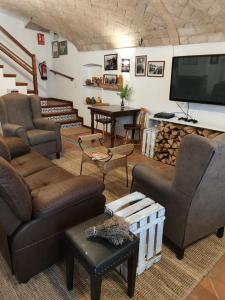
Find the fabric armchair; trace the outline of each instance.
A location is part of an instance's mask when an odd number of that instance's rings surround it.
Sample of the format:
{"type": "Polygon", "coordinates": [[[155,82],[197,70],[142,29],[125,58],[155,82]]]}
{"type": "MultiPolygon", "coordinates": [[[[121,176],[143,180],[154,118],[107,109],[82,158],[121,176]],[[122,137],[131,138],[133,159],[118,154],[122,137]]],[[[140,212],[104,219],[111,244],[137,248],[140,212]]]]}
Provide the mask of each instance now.
{"type": "Polygon", "coordinates": [[[55,153],[60,158],[61,146],[60,123],[59,123],[43,118],[41,112],[41,108],[40,97],[36,96],[30,96],[19,94],[8,94],[0,97],[0,114],[2,125],[3,132],[4,136],[13,137],[18,137],[22,138],[25,143],[42,154],[47,155],[55,153]]]}
{"type": "Polygon", "coordinates": [[[196,241],[216,231],[220,238],[223,234],[223,230],[225,223],[225,200],[224,196],[225,192],[224,182],[225,174],[225,133],[212,140],[195,135],[189,135],[183,138],[177,159],[176,167],[168,166],[165,172],[158,172],[154,168],[139,164],[134,167],[133,174],[132,192],[139,191],[151,198],[165,207],[166,211],[166,219],[165,223],[164,234],[177,248],[177,258],[183,258],[185,248],[196,241]]]}

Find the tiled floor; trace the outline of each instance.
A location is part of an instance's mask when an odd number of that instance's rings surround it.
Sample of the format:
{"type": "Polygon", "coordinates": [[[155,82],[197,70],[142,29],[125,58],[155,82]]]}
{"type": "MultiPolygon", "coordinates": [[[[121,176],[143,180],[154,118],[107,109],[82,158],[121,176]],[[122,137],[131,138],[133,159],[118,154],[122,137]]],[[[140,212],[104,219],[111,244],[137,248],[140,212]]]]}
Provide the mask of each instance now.
{"type": "MultiPolygon", "coordinates": [[[[225,300],[225,254],[217,263],[212,269],[200,282],[187,298],[187,300],[225,300]]],[[[153,166],[155,165],[163,171],[166,167],[166,165],[146,157],[141,154],[140,147],[136,146],[133,154],[129,158],[129,163],[134,165],[138,163],[142,163],[153,166]]],[[[74,145],[68,143],[64,143],[64,149],[74,148],[74,145]]],[[[109,139],[106,139],[105,144],[107,146],[109,146],[109,139]]],[[[77,139],[77,136],[73,135],[73,139],[77,139]]],[[[118,143],[122,141],[117,141],[118,143]]]]}

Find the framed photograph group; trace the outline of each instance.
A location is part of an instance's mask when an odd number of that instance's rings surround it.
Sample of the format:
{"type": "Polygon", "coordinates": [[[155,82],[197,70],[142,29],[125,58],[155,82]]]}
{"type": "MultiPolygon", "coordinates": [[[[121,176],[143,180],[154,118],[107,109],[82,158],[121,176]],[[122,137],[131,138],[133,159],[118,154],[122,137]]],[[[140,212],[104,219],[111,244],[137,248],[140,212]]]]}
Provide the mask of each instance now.
{"type": "Polygon", "coordinates": [[[52,57],[54,58],[58,58],[59,56],[59,42],[57,41],[53,41],[52,44],[52,57]]]}
{"type": "Polygon", "coordinates": [[[145,55],[141,56],[136,56],[135,59],[135,76],[146,76],[146,72],[147,56],[145,55]]]}
{"type": "Polygon", "coordinates": [[[68,50],[67,41],[63,41],[57,42],[59,41],[53,41],[52,44],[52,56],[53,58],[57,58],[61,55],[66,55],[68,54],[68,50]]]}
{"type": "Polygon", "coordinates": [[[148,77],[163,77],[164,75],[165,61],[148,61],[147,74],[148,77]]]}

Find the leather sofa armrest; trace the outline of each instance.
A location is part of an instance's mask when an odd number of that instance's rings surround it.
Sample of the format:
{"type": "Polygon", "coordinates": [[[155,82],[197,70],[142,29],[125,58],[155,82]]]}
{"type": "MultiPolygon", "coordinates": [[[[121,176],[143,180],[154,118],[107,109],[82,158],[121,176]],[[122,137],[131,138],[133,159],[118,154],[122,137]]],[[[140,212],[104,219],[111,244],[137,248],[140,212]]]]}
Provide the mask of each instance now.
{"type": "Polygon", "coordinates": [[[27,136],[25,128],[22,126],[17,124],[7,123],[3,125],[2,126],[4,136],[11,137],[19,137],[28,145],[29,145],[29,141],[27,136]]]}
{"type": "Polygon", "coordinates": [[[34,119],[33,121],[35,128],[37,128],[43,130],[56,131],[60,131],[60,123],[55,121],[49,120],[45,118],[36,118],[38,119],[34,119]]]}
{"type": "Polygon", "coordinates": [[[17,157],[28,153],[31,151],[30,146],[25,143],[24,142],[21,138],[15,137],[3,137],[3,139],[7,146],[9,150],[10,154],[10,155],[12,159],[17,157]]]}

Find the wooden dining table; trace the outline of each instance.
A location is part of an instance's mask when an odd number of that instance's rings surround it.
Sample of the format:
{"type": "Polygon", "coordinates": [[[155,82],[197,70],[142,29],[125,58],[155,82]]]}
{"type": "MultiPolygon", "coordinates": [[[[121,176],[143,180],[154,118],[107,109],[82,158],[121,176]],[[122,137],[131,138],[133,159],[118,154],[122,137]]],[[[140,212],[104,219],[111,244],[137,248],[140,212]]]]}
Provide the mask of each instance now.
{"type": "Polygon", "coordinates": [[[122,110],[120,105],[110,105],[106,106],[93,106],[87,107],[90,109],[91,115],[91,131],[93,135],[95,129],[94,126],[95,114],[106,116],[111,118],[111,147],[114,147],[115,133],[116,118],[118,117],[125,116],[132,116],[132,120],[133,124],[135,124],[137,115],[140,111],[140,109],[136,108],[129,107],[125,107],[122,110]]]}

